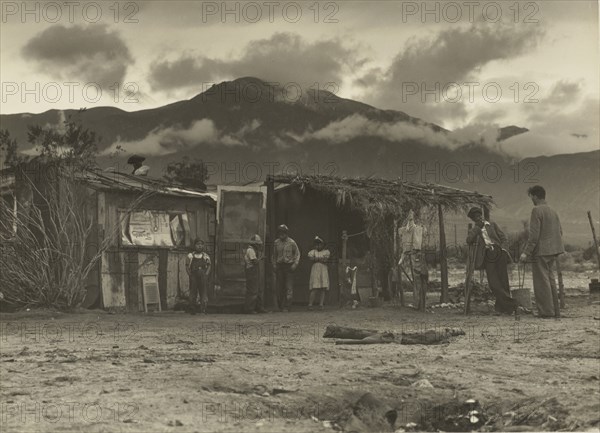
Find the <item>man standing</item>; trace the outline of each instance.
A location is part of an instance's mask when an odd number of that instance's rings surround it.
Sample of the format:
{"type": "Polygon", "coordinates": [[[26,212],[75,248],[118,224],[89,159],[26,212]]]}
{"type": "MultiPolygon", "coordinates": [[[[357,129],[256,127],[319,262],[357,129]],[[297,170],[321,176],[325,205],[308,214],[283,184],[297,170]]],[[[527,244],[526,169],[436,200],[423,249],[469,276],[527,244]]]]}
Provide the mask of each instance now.
{"type": "Polygon", "coordinates": [[[485,269],[489,286],[496,299],[495,306],[495,311],[499,313],[510,314],[517,313],[517,302],[510,297],[510,287],[507,267],[509,260],[508,252],[502,248],[506,246],[507,241],[507,237],[495,222],[486,221],[480,208],[474,207],[469,210],[467,215],[474,223],[474,227],[469,231],[466,242],[470,245],[475,245],[475,258],[474,269],[485,269]]]}
{"type": "Polygon", "coordinates": [[[293,274],[299,264],[300,254],[298,247],[295,241],[288,236],[289,228],[285,225],[280,225],[277,229],[278,238],[274,241],[273,256],[273,264],[276,274],[276,283],[279,308],[283,311],[290,311],[293,294],[293,274]]]}
{"type": "Polygon", "coordinates": [[[556,285],[553,269],[558,255],[564,253],[564,247],[562,239],[562,229],[558,214],[545,203],[546,192],[542,186],[537,185],[528,189],[528,194],[534,205],[530,219],[528,240],[524,250],[520,257],[520,261],[525,261],[531,256],[533,260],[532,269],[534,291],[538,313],[538,317],[546,317],[559,316],[561,312],[554,310],[559,308],[556,285]]]}
{"type": "Polygon", "coordinates": [[[260,268],[259,263],[262,259],[261,255],[262,245],[262,241],[259,235],[255,234],[250,239],[249,244],[246,249],[244,255],[246,286],[245,312],[249,314],[258,313],[264,313],[262,297],[262,288],[258,286],[260,282],[259,277],[260,268]]]}

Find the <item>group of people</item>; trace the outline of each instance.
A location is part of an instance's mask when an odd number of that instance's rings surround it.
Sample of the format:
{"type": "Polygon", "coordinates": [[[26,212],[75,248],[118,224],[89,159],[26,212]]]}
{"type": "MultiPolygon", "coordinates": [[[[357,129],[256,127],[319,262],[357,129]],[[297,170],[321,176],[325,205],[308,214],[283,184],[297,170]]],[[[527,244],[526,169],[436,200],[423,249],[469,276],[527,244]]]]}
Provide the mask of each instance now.
{"type": "MultiPolygon", "coordinates": [[[[532,267],[533,286],[538,318],[548,318],[557,316],[559,307],[555,301],[557,291],[554,270],[558,256],[564,252],[564,247],[562,239],[562,228],[558,214],[546,202],[546,190],[541,186],[537,185],[528,189],[528,194],[534,205],[530,218],[528,239],[518,261],[531,263],[532,267]]],[[[467,244],[475,246],[474,263],[474,269],[485,269],[489,286],[495,297],[495,310],[500,314],[511,314],[517,312],[518,306],[516,300],[511,297],[508,273],[508,264],[512,261],[507,248],[507,237],[495,222],[485,220],[481,209],[473,208],[468,211],[468,216],[474,223],[474,227],[470,231],[467,238],[467,244]]]]}
{"type": "MultiPolygon", "coordinates": [[[[297,244],[289,235],[289,228],[283,224],[277,227],[277,238],[274,243],[272,253],[272,263],[275,274],[275,282],[278,306],[281,311],[290,312],[293,300],[294,274],[300,262],[301,254],[297,244]]],[[[318,301],[318,308],[323,308],[326,293],[329,289],[329,283],[328,262],[330,258],[330,251],[326,249],[324,240],[317,235],[314,240],[314,248],[309,251],[307,255],[312,264],[309,280],[309,288],[310,292],[308,308],[312,309],[315,301],[318,301]]],[[[262,248],[262,242],[258,235],[254,235],[251,240],[245,252],[244,256],[246,271],[246,298],[245,309],[246,313],[264,312],[262,297],[258,285],[258,264],[262,248]]]]}
{"type": "MultiPolygon", "coordinates": [[[[294,274],[300,262],[301,255],[297,244],[289,235],[289,229],[285,224],[277,227],[277,238],[274,243],[273,248],[272,263],[276,278],[276,286],[278,306],[281,311],[290,311],[293,299],[294,274]]],[[[211,262],[204,241],[199,239],[195,241],[194,250],[187,255],[186,267],[189,277],[189,310],[190,314],[196,314],[198,310],[197,300],[200,296],[200,312],[206,314],[208,281],[211,268],[211,262]]],[[[244,250],[244,263],[246,287],[246,292],[244,309],[245,313],[264,313],[262,289],[259,285],[259,277],[260,261],[264,258],[263,251],[263,242],[259,235],[255,234],[250,239],[244,250]]],[[[329,290],[329,283],[328,262],[330,258],[330,252],[325,246],[324,240],[317,235],[314,240],[314,248],[309,251],[307,255],[312,264],[309,282],[310,291],[308,308],[312,309],[316,301],[319,308],[323,309],[326,292],[329,290]]]]}
{"type": "MultiPolygon", "coordinates": [[[[558,313],[555,300],[556,284],[553,269],[558,256],[564,252],[561,224],[558,215],[545,201],[546,193],[542,186],[536,185],[528,189],[528,194],[534,205],[530,219],[528,240],[519,261],[532,263],[533,287],[539,317],[555,317],[558,313]]],[[[481,209],[474,206],[467,214],[474,224],[467,237],[467,244],[474,246],[473,268],[486,271],[489,286],[495,298],[495,309],[498,314],[516,314],[519,307],[515,299],[511,297],[508,270],[508,265],[512,260],[507,248],[508,238],[495,222],[486,220],[481,209]]],[[[294,274],[300,262],[301,254],[297,244],[289,235],[289,229],[285,224],[277,227],[277,236],[272,249],[272,263],[275,276],[278,306],[281,311],[290,311],[293,298],[294,274]]],[[[413,275],[417,308],[424,309],[428,275],[426,262],[422,253],[421,243],[425,232],[423,226],[414,223],[414,215],[411,210],[406,226],[400,229],[403,249],[399,265],[408,257],[413,275]]],[[[211,269],[211,261],[202,240],[196,240],[194,249],[187,257],[187,268],[190,284],[190,313],[197,313],[197,299],[200,295],[200,312],[206,313],[208,279],[211,269]]],[[[263,241],[256,233],[250,239],[244,251],[246,286],[245,313],[264,313],[262,291],[259,285],[259,265],[263,257],[263,241]]],[[[314,247],[306,256],[312,263],[309,282],[310,291],[308,308],[312,309],[316,302],[322,310],[329,283],[328,263],[331,255],[322,238],[315,236],[314,247]]]]}

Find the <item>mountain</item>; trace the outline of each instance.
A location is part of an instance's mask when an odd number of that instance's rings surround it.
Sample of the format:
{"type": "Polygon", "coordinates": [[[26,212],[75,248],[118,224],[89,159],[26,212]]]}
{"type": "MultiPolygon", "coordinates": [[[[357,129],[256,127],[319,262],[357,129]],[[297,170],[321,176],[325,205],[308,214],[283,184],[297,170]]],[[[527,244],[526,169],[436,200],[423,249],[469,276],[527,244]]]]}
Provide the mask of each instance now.
{"type": "MultiPolygon", "coordinates": [[[[261,179],[272,170],[299,171],[306,173],[398,177],[408,180],[433,182],[491,194],[499,207],[492,212],[496,220],[510,230],[518,230],[532,208],[525,190],[537,182],[547,187],[549,201],[561,214],[568,242],[584,244],[590,239],[586,211],[591,209],[596,219],[600,213],[600,151],[585,153],[532,158],[517,161],[473,141],[460,146],[450,140],[452,132],[399,111],[378,109],[364,103],[338,97],[331,92],[274,87],[256,78],[247,77],[215,85],[193,98],[152,109],[129,112],[109,107],[92,108],[80,113],[75,110],[52,110],[38,114],[0,115],[0,127],[8,130],[19,143],[27,143],[27,125],[57,125],[69,115],[102,136],[100,166],[119,165],[125,170],[131,170],[124,164],[131,152],[147,156],[146,164],[152,167],[151,175],[158,176],[167,164],[184,156],[200,158],[208,163],[212,183],[247,183],[261,179]],[[116,156],[112,152],[120,147],[126,151],[116,156]]],[[[497,131],[499,140],[527,132],[526,128],[511,125],[497,131]]]]}

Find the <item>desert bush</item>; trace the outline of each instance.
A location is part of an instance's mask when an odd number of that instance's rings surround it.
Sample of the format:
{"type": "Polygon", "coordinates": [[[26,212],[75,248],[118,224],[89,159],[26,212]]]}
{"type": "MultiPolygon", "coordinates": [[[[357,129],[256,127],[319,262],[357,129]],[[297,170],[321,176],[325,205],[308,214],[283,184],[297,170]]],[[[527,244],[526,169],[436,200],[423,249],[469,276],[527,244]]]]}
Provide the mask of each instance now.
{"type": "Polygon", "coordinates": [[[577,251],[581,249],[581,248],[571,244],[567,244],[567,242],[564,246],[565,252],[569,253],[577,251]]]}
{"type": "MultiPolygon", "coordinates": [[[[40,154],[35,161],[28,162],[14,156],[7,160],[16,162],[12,167],[15,177],[15,189],[12,200],[0,200],[0,288],[6,301],[17,307],[45,307],[71,310],[80,306],[86,294],[85,283],[88,276],[110,244],[119,227],[114,227],[114,233],[105,233],[103,237],[96,232],[94,196],[80,181],[87,171],[93,167],[97,139],[95,134],[67,120],[63,129],[29,127],[29,142],[37,145],[40,154]],[[89,250],[90,240],[101,239],[89,250]]],[[[145,192],[130,204],[130,211],[153,193],[145,192]]],[[[2,137],[3,141],[11,144],[11,152],[17,152],[13,142],[6,132],[2,137]]]]}
{"type": "Polygon", "coordinates": [[[589,261],[593,261],[597,260],[595,249],[594,245],[589,246],[583,250],[582,254],[582,258],[585,260],[589,261]]]}

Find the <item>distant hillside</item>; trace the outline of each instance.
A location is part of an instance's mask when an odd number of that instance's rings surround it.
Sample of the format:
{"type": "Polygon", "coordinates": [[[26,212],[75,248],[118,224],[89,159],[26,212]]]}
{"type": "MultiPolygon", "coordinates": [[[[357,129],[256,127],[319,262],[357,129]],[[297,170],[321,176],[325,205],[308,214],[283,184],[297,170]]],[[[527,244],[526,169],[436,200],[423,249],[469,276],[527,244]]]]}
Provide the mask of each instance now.
{"type": "MultiPolygon", "coordinates": [[[[8,129],[25,150],[28,125],[57,125],[66,115],[78,119],[101,136],[101,166],[119,164],[122,168],[129,154],[138,153],[145,155],[154,175],[159,176],[168,163],[185,155],[200,158],[209,163],[212,183],[247,183],[264,177],[270,169],[291,171],[299,169],[306,173],[392,177],[440,183],[493,195],[499,207],[494,212],[494,218],[511,230],[520,228],[521,220],[528,218],[531,206],[525,190],[534,183],[542,183],[548,191],[548,200],[560,213],[566,228],[567,241],[585,244],[590,237],[585,213],[588,209],[600,218],[600,151],[586,153],[530,158],[518,162],[519,169],[506,157],[475,143],[456,148],[444,145],[445,129],[399,111],[378,109],[363,103],[338,97],[326,91],[304,91],[301,95],[285,93],[284,89],[270,87],[259,79],[248,77],[233,81],[220,83],[191,99],[148,110],[129,112],[107,107],[93,108],[80,114],[74,110],[52,110],[38,114],[0,115],[0,127],[8,129]],[[121,146],[126,151],[113,158],[111,152],[121,146]]],[[[526,132],[527,128],[509,126],[498,130],[498,140],[526,132]]]]}

